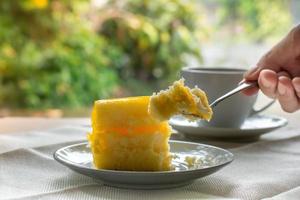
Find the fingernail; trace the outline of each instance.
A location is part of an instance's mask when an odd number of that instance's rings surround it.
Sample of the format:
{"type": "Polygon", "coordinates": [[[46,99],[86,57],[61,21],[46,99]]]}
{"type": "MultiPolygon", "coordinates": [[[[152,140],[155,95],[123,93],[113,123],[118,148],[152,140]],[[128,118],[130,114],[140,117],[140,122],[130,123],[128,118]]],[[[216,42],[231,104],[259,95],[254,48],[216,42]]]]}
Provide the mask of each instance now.
{"type": "Polygon", "coordinates": [[[256,71],[258,70],[258,66],[255,67],[250,69],[244,74],[244,77],[246,77],[252,74],[256,71]]]}
{"type": "Polygon", "coordinates": [[[278,91],[279,95],[285,95],[286,93],[286,87],[281,84],[278,84],[278,91]]]}
{"type": "Polygon", "coordinates": [[[248,73],[252,73],[258,70],[258,68],[260,67],[256,66],[254,67],[248,71],[250,72],[248,73]]]}

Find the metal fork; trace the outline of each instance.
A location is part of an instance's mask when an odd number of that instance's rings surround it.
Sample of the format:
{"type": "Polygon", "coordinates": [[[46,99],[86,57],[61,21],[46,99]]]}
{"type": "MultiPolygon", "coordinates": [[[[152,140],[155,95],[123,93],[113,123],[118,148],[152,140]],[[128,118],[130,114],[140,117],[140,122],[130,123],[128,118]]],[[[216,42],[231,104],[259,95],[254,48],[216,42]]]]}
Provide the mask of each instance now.
{"type": "Polygon", "coordinates": [[[213,108],[218,105],[218,103],[222,102],[222,101],[231,96],[243,90],[257,86],[258,86],[258,83],[256,82],[245,82],[239,85],[235,88],[222,96],[213,101],[210,105],[211,108],[213,108]]]}

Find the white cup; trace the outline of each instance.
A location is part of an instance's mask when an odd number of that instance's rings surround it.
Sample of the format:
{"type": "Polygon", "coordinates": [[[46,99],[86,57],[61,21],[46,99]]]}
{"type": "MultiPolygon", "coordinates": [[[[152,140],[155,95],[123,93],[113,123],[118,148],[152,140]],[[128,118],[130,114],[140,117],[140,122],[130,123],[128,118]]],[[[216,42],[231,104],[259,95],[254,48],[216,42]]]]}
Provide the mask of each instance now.
{"type": "MultiPolygon", "coordinates": [[[[183,68],[180,73],[185,80],[186,85],[192,88],[196,86],[205,91],[208,97],[210,103],[219,97],[223,95],[229,91],[235,88],[243,78],[243,74],[245,73],[246,69],[226,68],[183,68]]],[[[239,128],[250,115],[256,114],[264,110],[272,104],[269,104],[263,108],[259,110],[254,110],[253,107],[257,99],[257,95],[249,96],[243,95],[245,94],[238,93],[226,99],[213,108],[213,116],[210,122],[207,122],[203,120],[201,122],[203,126],[212,127],[235,128],[239,128]]]]}

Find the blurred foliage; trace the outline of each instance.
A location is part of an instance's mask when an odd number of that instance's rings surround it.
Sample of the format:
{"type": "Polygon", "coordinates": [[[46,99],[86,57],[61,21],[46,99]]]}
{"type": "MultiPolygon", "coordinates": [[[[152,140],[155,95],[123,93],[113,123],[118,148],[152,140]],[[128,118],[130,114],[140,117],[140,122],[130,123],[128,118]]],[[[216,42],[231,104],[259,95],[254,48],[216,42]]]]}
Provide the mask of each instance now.
{"type": "Polygon", "coordinates": [[[115,48],[107,48],[108,44],[103,38],[98,37],[96,33],[86,26],[86,22],[80,18],[76,6],[81,6],[83,1],[77,1],[73,4],[68,1],[27,0],[23,1],[13,0],[15,1],[1,1],[0,6],[0,70],[1,74],[0,81],[0,106],[5,106],[26,108],[73,107],[77,107],[89,105],[96,99],[110,97],[114,88],[118,84],[117,74],[114,69],[115,64],[121,52],[115,48]]]}
{"type": "Polygon", "coordinates": [[[261,42],[267,40],[271,40],[275,37],[277,41],[279,37],[286,34],[287,30],[289,30],[292,24],[291,14],[289,10],[290,0],[274,0],[270,1],[262,0],[218,0],[216,1],[219,5],[218,13],[220,18],[220,22],[219,27],[226,26],[231,28],[231,30],[237,29],[236,36],[241,36],[248,37],[245,39],[252,41],[261,42]]]}
{"type": "Polygon", "coordinates": [[[186,60],[185,56],[190,56],[201,62],[201,55],[199,38],[205,33],[205,29],[201,25],[201,16],[197,11],[197,6],[196,1],[166,0],[125,0],[121,3],[118,1],[109,1],[108,5],[99,10],[100,16],[98,33],[106,37],[110,44],[121,48],[124,54],[124,62],[119,66],[118,71],[122,80],[125,80],[125,84],[136,94],[141,95],[142,90],[148,95],[152,88],[164,87],[174,80],[180,68],[186,65],[186,60]],[[137,89],[140,85],[144,90],[137,89]]]}
{"type": "Polygon", "coordinates": [[[8,103],[14,106],[19,105],[32,108],[39,107],[77,107],[90,104],[94,99],[110,97],[112,89],[117,85],[117,75],[113,69],[106,66],[112,65],[113,59],[107,59],[118,55],[118,52],[104,51],[104,47],[107,46],[106,42],[91,34],[85,30],[78,30],[78,32],[74,32],[70,35],[63,35],[51,43],[51,46],[43,48],[38,47],[34,42],[27,41],[23,48],[18,52],[18,59],[14,56],[2,56],[3,61],[5,66],[2,70],[4,74],[1,79],[2,85],[1,92],[3,104],[8,103]]]}
{"type": "Polygon", "coordinates": [[[196,38],[197,22],[198,18],[194,9],[195,1],[182,2],[178,0],[166,1],[146,1],[139,0],[121,1],[107,1],[99,10],[91,6],[89,1],[79,0],[74,1],[66,0],[10,0],[0,1],[0,106],[18,108],[48,108],[55,107],[60,108],[90,106],[95,99],[112,97],[117,91],[117,95],[132,94],[122,92],[124,89],[128,91],[133,90],[135,94],[150,94],[159,79],[163,83],[174,78],[180,67],[184,65],[184,55],[189,54],[201,58],[196,38]]]}
{"type": "MultiPolygon", "coordinates": [[[[201,3],[213,2],[218,5],[217,13],[220,18],[220,27],[232,29],[240,28],[255,41],[262,41],[271,36],[285,32],[291,24],[288,11],[288,1],[278,0],[269,1],[257,0],[205,0],[201,1],[193,0],[105,0],[101,1],[77,0],[1,0],[0,5],[0,107],[23,108],[71,108],[90,106],[95,99],[108,98],[127,95],[148,95],[155,90],[165,86],[175,79],[181,67],[185,66],[187,60],[192,59],[201,62],[200,42],[209,35],[207,26],[204,26],[205,18],[201,3]]],[[[235,38],[236,34],[229,37],[235,38]]]]}

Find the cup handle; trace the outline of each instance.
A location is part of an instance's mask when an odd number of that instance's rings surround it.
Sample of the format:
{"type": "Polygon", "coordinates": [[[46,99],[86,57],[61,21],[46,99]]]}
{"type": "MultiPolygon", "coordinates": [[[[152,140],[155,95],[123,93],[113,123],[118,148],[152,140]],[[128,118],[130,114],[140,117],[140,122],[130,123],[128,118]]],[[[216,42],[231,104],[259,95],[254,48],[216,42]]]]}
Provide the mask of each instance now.
{"type": "Polygon", "coordinates": [[[257,109],[252,108],[252,109],[249,115],[250,117],[259,113],[267,109],[274,104],[276,100],[274,99],[266,105],[261,108],[256,110],[257,109]]]}

